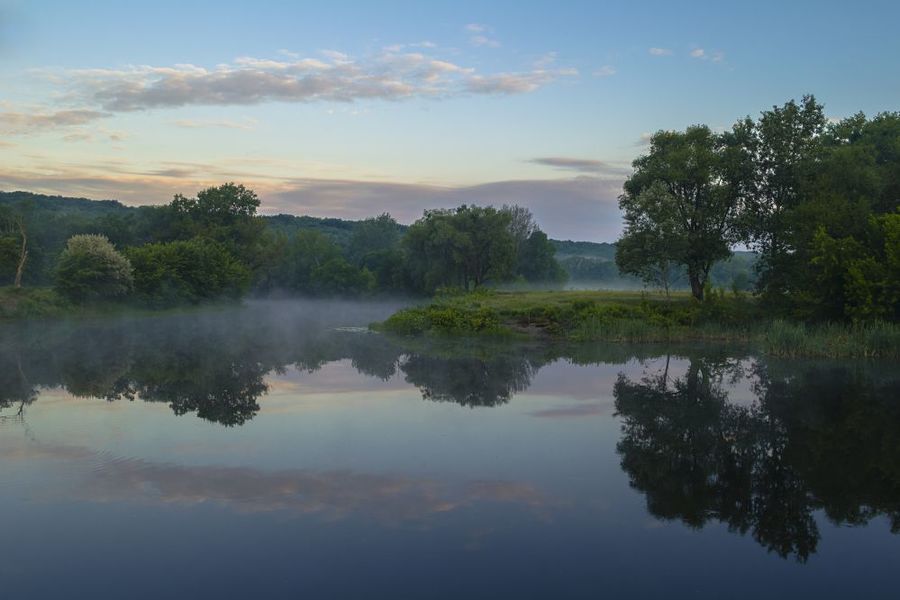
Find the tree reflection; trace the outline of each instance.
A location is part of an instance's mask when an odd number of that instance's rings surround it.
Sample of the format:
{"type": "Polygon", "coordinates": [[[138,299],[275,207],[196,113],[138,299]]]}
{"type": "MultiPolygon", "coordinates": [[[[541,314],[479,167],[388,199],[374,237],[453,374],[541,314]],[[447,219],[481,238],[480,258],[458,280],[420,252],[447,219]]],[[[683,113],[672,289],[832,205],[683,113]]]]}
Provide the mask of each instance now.
{"type": "Polygon", "coordinates": [[[524,391],[530,384],[536,369],[526,356],[504,356],[488,359],[473,357],[461,357],[447,358],[413,354],[401,366],[407,381],[419,388],[424,399],[443,402],[454,402],[466,407],[492,407],[507,403],[514,393],[524,391]]]}
{"type": "Polygon", "coordinates": [[[713,519],[727,524],[731,532],[750,533],[758,543],[782,556],[804,561],[816,551],[820,534],[813,512],[822,508],[835,523],[861,524],[882,513],[890,517],[895,533],[898,528],[900,489],[900,417],[896,399],[900,397],[897,379],[877,383],[852,368],[807,366],[797,375],[796,364],[790,374],[759,364],[752,374],[758,401],[746,407],[729,403],[724,378],[739,376],[733,365],[692,357],[684,375],[673,379],[665,375],[648,375],[636,382],[620,374],[614,389],[617,412],[623,420],[623,436],[617,447],[632,485],[646,495],[648,510],[659,519],[677,519],[697,529],[713,519]]]}

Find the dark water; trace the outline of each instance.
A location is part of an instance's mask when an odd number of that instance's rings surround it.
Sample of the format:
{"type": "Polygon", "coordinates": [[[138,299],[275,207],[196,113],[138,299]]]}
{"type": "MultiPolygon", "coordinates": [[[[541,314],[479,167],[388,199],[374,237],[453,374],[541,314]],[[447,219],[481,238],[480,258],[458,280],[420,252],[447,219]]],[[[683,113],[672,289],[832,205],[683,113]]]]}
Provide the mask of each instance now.
{"type": "Polygon", "coordinates": [[[364,325],[391,312],[388,305],[272,304],[239,310],[74,324],[17,325],[0,328],[0,598],[581,598],[896,597],[900,546],[900,376],[894,364],[764,360],[738,348],[578,346],[402,340],[335,327],[364,325]]]}

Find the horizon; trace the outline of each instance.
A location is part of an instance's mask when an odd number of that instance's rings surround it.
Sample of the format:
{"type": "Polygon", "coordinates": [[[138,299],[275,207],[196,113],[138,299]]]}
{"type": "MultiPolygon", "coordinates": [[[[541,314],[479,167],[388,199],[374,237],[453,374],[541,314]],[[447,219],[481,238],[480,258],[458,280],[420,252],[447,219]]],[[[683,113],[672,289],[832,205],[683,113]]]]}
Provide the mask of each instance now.
{"type": "Polygon", "coordinates": [[[0,187],[60,196],[113,199],[127,205],[168,203],[176,192],[192,197],[198,190],[227,181],[241,182],[256,191],[263,203],[261,214],[288,214],[356,220],[386,212],[408,225],[429,208],[517,203],[530,209],[545,232],[553,239],[614,242],[623,226],[617,200],[632,160],[644,151],[649,133],[703,122],[720,131],[738,119],[812,92],[833,119],[898,109],[900,81],[885,76],[900,53],[900,40],[890,32],[900,7],[888,2],[869,2],[853,15],[854,28],[848,28],[844,6],[838,2],[760,3],[751,12],[710,2],[687,10],[657,1],[650,6],[538,3],[525,10],[508,2],[408,4],[283,7],[262,2],[251,12],[233,3],[159,3],[139,9],[107,1],[84,7],[53,1],[0,3],[0,78],[7,92],[0,104],[0,187]],[[71,24],[78,22],[77,41],[71,42],[71,24]]]}

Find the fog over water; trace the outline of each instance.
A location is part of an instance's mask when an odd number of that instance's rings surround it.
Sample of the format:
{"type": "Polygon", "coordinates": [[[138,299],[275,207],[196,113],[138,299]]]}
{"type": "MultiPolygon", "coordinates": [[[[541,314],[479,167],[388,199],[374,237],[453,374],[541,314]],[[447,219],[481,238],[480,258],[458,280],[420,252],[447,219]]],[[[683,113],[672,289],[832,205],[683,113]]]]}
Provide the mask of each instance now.
{"type": "Polygon", "coordinates": [[[538,597],[656,596],[683,589],[694,597],[868,597],[891,584],[900,551],[900,377],[892,363],[770,360],[744,348],[727,346],[575,345],[502,340],[396,338],[368,332],[364,327],[393,313],[403,302],[257,301],[238,307],[141,317],[5,324],[0,329],[0,511],[8,517],[1,541],[0,582],[8,598],[57,598],[75,583],[86,598],[214,597],[538,597]]]}

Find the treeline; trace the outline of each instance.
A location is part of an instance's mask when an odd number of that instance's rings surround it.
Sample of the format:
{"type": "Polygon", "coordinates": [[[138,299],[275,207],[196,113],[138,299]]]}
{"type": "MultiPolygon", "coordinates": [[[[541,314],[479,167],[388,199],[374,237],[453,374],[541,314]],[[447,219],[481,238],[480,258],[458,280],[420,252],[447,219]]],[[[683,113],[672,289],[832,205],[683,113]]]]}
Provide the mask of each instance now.
{"type": "Polygon", "coordinates": [[[554,258],[555,248],[527,210],[518,206],[488,207],[462,206],[456,209],[427,211],[414,225],[403,227],[387,214],[357,222],[292,216],[262,217],[257,214],[260,201],[253,191],[241,185],[230,183],[200,191],[194,198],[177,195],[167,206],[128,208],[114,201],[98,202],[21,195],[0,205],[0,275],[6,285],[53,286],[65,299],[77,303],[127,300],[154,307],[271,293],[353,297],[377,294],[431,294],[441,287],[468,290],[485,285],[515,281],[560,285],[567,277],[554,258]]]}
{"type": "Polygon", "coordinates": [[[800,103],[793,101],[761,113],[757,121],[747,117],[720,134],[701,124],[680,131],[660,131],[652,136],[649,152],[633,161],[634,173],[626,180],[620,202],[627,226],[615,252],[619,269],[666,289],[675,275],[681,271],[687,276],[693,295],[701,301],[706,295],[713,265],[731,256],[735,245],[743,245],[757,252],[756,290],[762,302],[774,312],[805,319],[851,320],[898,319],[900,309],[900,113],[882,113],[870,119],[861,113],[837,122],[829,122],[816,98],[807,95],[800,103]]]}

